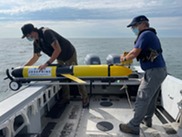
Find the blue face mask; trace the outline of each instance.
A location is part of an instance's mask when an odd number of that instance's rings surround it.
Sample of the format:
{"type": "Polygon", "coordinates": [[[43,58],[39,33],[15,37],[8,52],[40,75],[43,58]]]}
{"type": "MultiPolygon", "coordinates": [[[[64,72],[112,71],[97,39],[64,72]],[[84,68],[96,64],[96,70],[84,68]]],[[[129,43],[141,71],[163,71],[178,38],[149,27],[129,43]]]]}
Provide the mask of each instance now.
{"type": "Polygon", "coordinates": [[[133,28],[132,29],[133,33],[136,35],[140,34],[139,33],[139,31],[137,27],[133,28]]]}
{"type": "Polygon", "coordinates": [[[25,37],[28,39],[26,40],[33,41],[34,41],[34,39],[30,37],[25,37]]]}

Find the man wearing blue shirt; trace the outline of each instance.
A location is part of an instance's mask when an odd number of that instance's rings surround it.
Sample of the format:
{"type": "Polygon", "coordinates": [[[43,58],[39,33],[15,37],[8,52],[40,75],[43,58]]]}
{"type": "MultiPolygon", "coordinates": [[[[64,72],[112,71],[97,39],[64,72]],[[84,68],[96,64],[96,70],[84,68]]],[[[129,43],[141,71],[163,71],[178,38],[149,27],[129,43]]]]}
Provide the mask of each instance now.
{"type": "Polygon", "coordinates": [[[135,17],[132,21],[127,27],[130,27],[137,37],[134,43],[134,48],[125,56],[122,55],[120,58],[121,61],[124,61],[136,58],[140,63],[141,68],[145,71],[144,76],[138,89],[138,91],[135,104],[135,110],[134,117],[126,124],[120,124],[119,127],[122,132],[138,135],[139,135],[140,131],[140,124],[143,120],[146,125],[146,126],[151,127],[152,125],[152,117],[154,113],[156,105],[157,98],[159,93],[161,84],[164,80],[167,75],[166,67],[164,59],[162,54],[162,50],[160,42],[156,34],[156,33],[155,29],[149,27],[149,20],[146,16],[142,15],[135,17]]]}

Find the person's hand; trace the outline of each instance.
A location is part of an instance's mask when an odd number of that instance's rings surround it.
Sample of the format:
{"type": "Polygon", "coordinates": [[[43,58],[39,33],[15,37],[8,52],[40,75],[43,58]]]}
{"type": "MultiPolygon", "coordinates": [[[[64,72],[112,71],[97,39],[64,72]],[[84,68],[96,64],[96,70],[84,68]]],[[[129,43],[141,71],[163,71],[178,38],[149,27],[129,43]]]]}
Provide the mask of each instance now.
{"type": "Polygon", "coordinates": [[[40,65],[38,69],[41,70],[45,69],[47,66],[47,64],[42,64],[44,65],[40,65]]]}
{"type": "Polygon", "coordinates": [[[120,56],[120,62],[122,62],[126,61],[125,55],[124,54],[120,56]]]}

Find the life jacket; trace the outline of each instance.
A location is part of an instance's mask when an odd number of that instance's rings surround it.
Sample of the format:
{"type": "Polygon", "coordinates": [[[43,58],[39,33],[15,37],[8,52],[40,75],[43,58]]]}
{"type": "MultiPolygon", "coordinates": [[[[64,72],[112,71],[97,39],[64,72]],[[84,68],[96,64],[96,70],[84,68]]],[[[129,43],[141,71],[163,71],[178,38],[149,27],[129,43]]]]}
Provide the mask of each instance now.
{"type": "MultiPolygon", "coordinates": [[[[158,55],[162,53],[162,51],[161,46],[160,48],[156,50],[157,49],[148,48],[145,52],[141,52],[137,57],[138,58],[136,58],[138,62],[140,60],[144,62],[148,61],[152,62],[156,60],[154,59],[156,59],[158,55]]],[[[143,32],[147,31],[151,31],[156,34],[157,34],[155,29],[151,28],[143,30],[138,34],[138,36],[137,38],[134,43],[135,45],[139,37],[143,32]]]]}

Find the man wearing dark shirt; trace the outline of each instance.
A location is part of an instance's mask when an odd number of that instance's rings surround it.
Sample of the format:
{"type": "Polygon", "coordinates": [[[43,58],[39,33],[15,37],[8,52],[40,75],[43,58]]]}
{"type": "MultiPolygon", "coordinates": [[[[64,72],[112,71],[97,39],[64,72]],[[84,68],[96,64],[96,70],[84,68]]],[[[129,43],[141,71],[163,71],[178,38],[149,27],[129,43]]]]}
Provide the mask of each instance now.
{"type": "Polygon", "coordinates": [[[120,59],[121,61],[125,61],[136,58],[140,63],[141,68],[144,70],[144,77],[142,78],[140,86],[139,86],[135,104],[135,110],[134,117],[126,124],[120,124],[119,127],[122,132],[139,135],[140,131],[140,124],[143,120],[146,125],[146,126],[151,127],[152,125],[152,117],[154,113],[155,109],[155,105],[160,89],[161,84],[167,75],[166,66],[162,53],[162,50],[160,42],[156,34],[156,33],[155,29],[149,27],[149,21],[147,17],[143,15],[141,15],[136,17],[132,20],[132,22],[126,27],[130,27],[137,37],[137,38],[134,44],[134,48],[125,56],[122,55],[120,59]]]}
{"type": "MultiPolygon", "coordinates": [[[[43,28],[38,29],[33,26],[33,24],[25,24],[21,29],[23,34],[22,38],[26,38],[25,37],[30,41],[33,41],[33,46],[34,50],[33,57],[24,65],[26,66],[30,66],[34,64],[38,60],[41,55],[41,52],[43,52],[50,57],[48,61],[41,65],[39,67],[40,70],[45,69],[45,68],[56,60],[58,61],[58,64],[63,65],[77,65],[77,58],[76,51],[74,47],[71,43],[71,42],[66,39],[60,35],[56,32],[48,28],[41,27],[43,28]]],[[[83,106],[84,108],[88,106],[89,100],[88,102],[88,97],[87,92],[85,86],[81,85],[79,86],[78,86],[80,94],[81,94],[83,101],[83,106]]],[[[63,102],[68,102],[70,98],[70,93],[69,86],[66,85],[62,87],[63,91],[63,102]]]]}

